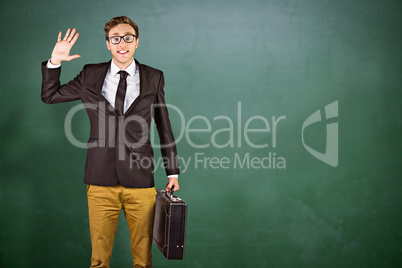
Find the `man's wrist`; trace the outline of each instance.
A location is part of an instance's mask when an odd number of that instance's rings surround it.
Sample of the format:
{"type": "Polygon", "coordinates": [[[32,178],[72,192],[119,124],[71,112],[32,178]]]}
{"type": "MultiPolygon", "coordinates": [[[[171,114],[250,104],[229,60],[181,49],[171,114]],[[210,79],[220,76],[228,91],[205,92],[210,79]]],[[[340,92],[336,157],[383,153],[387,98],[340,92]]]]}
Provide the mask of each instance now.
{"type": "Polygon", "coordinates": [[[174,175],[169,175],[167,176],[168,178],[169,179],[173,177],[177,178],[178,180],[178,174],[172,174],[174,175]]]}
{"type": "Polygon", "coordinates": [[[59,60],[57,60],[52,58],[49,60],[51,64],[56,65],[61,65],[61,61],[59,60]]]}
{"type": "Polygon", "coordinates": [[[49,59],[47,63],[46,67],[51,69],[58,68],[61,66],[61,63],[57,65],[51,62],[51,59],[49,59]]]}

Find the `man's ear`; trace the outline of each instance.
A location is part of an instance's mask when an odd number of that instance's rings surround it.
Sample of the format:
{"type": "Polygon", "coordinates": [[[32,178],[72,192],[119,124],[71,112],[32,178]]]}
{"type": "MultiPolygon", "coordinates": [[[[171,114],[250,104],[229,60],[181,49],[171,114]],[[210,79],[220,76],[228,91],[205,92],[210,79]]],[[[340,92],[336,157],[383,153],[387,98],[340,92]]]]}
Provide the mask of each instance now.
{"type": "Polygon", "coordinates": [[[106,40],[106,45],[108,49],[109,51],[110,49],[110,47],[109,40],[106,40]]]}
{"type": "Polygon", "coordinates": [[[139,39],[137,37],[136,39],[136,50],[138,47],[139,43],[139,39]]]}

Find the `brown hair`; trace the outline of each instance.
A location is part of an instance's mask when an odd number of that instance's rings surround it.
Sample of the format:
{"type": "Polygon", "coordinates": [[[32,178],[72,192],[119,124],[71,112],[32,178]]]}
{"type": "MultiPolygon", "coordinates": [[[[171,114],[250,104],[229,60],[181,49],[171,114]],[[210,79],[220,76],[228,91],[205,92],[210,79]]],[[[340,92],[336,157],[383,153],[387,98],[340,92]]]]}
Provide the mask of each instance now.
{"type": "Polygon", "coordinates": [[[104,30],[105,32],[105,37],[107,41],[109,36],[109,33],[110,29],[111,29],[119,24],[128,24],[134,28],[136,34],[135,34],[137,38],[139,37],[139,33],[137,24],[127,17],[125,16],[118,16],[120,17],[115,17],[105,24],[104,30]]]}

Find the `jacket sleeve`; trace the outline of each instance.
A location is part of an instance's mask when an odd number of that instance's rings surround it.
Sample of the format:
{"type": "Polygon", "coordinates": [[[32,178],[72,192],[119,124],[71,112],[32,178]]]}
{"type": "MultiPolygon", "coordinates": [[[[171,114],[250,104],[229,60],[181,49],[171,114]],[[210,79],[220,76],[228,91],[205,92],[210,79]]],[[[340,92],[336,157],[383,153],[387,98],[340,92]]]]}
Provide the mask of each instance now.
{"type": "Polygon", "coordinates": [[[169,118],[169,116],[164,96],[164,79],[162,71],[161,73],[158,88],[154,105],[154,114],[153,112],[155,122],[158,132],[160,140],[161,152],[162,155],[166,173],[167,175],[180,174],[177,153],[176,145],[169,118]]]}
{"type": "Polygon", "coordinates": [[[42,82],[41,97],[43,102],[49,104],[65,102],[79,100],[81,95],[83,84],[84,74],[84,70],[72,80],[68,83],[60,86],[60,81],[61,67],[52,69],[46,67],[47,61],[43,61],[42,64],[42,82]]]}

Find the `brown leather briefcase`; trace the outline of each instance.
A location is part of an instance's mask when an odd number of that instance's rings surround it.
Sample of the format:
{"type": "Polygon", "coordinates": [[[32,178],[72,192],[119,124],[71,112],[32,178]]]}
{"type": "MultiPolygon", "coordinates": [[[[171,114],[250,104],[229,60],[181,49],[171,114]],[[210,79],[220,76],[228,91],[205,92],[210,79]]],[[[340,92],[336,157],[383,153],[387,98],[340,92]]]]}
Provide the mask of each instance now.
{"type": "Polygon", "coordinates": [[[158,189],[156,197],[155,216],[153,234],[153,241],[165,257],[167,259],[181,260],[184,259],[185,237],[187,213],[187,203],[178,197],[163,190],[158,189]]]}

